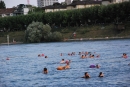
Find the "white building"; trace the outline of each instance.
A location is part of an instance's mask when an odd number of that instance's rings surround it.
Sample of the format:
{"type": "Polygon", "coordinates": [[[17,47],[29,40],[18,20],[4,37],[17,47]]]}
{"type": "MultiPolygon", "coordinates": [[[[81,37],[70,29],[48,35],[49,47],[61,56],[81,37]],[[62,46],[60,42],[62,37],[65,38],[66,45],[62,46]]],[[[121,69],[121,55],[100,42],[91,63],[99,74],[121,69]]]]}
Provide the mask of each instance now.
{"type": "Polygon", "coordinates": [[[71,0],[65,0],[65,2],[67,5],[71,4],[71,0]]]}
{"type": "Polygon", "coordinates": [[[55,3],[58,3],[58,0],[37,0],[38,7],[43,7],[47,6],[52,5],[55,3]]]}
{"type": "Polygon", "coordinates": [[[14,16],[14,13],[15,9],[13,8],[9,8],[5,9],[0,9],[0,17],[3,17],[14,16]]]}

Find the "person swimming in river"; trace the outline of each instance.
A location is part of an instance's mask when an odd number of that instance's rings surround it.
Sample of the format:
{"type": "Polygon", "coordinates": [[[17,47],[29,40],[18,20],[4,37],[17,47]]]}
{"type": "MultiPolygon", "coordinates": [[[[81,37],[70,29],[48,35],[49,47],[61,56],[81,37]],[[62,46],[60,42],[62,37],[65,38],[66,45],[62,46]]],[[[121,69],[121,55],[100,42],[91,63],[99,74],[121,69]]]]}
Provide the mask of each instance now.
{"type": "Polygon", "coordinates": [[[121,57],[126,58],[128,57],[126,53],[123,53],[123,56],[121,57]]]}
{"type": "Polygon", "coordinates": [[[100,65],[98,64],[97,63],[96,68],[100,68],[100,65]]]}
{"type": "Polygon", "coordinates": [[[89,76],[88,72],[85,72],[83,77],[81,78],[90,78],[90,74],[89,76]]]}
{"type": "Polygon", "coordinates": [[[83,55],[80,57],[83,59],[86,57],[83,55]]]}
{"type": "Polygon", "coordinates": [[[91,65],[88,67],[93,68],[100,68],[100,65],[98,64],[96,65],[91,65]]]}
{"type": "Polygon", "coordinates": [[[48,73],[48,71],[46,67],[43,69],[43,73],[46,74],[48,73]]]}
{"type": "Polygon", "coordinates": [[[101,72],[100,72],[98,77],[104,77],[104,74],[101,72]]]}
{"type": "Polygon", "coordinates": [[[65,60],[63,58],[60,63],[63,64],[65,63],[65,60]]]}
{"type": "Polygon", "coordinates": [[[45,58],[48,58],[48,56],[45,56],[45,58]]]}
{"type": "Polygon", "coordinates": [[[70,63],[66,63],[66,65],[64,66],[59,66],[58,65],[57,70],[63,70],[71,68],[70,67],[70,63]]]}

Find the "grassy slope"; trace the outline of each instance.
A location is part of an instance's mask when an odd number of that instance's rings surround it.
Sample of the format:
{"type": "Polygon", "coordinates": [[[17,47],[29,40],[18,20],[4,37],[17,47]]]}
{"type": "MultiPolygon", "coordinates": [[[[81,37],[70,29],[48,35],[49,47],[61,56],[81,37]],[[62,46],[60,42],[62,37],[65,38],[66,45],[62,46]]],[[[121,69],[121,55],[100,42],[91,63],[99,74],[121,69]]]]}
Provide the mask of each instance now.
{"type": "Polygon", "coordinates": [[[10,42],[14,41],[13,40],[13,39],[17,41],[22,42],[24,41],[24,31],[16,31],[14,32],[0,32],[0,43],[4,43],[7,42],[7,35],[9,35],[10,42]]]}
{"type": "MultiPolygon", "coordinates": [[[[130,38],[130,22],[126,24],[124,25],[126,25],[126,29],[122,31],[117,31],[114,29],[114,25],[110,24],[111,25],[107,25],[103,27],[103,26],[96,25],[94,26],[78,27],[74,27],[64,28],[60,29],[60,31],[63,35],[63,37],[69,39],[69,38],[73,38],[72,35],[75,30],[76,32],[76,38],[91,38],[106,37],[113,37],[117,36],[121,37],[121,36],[125,37],[123,36],[129,36],[130,38]]],[[[7,42],[7,35],[11,36],[10,37],[10,42],[12,42],[13,38],[17,41],[23,42],[24,40],[24,31],[17,31],[15,32],[0,32],[0,43],[4,43],[7,42]]]]}
{"type": "Polygon", "coordinates": [[[73,31],[69,31],[69,29],[65,28],[65,30],[64,28],[62,32],[64,37],[69,38],[73,38],[71,37],[74,31],[75,29],[76,31],[76,35],[77,33],[76,38],[92,38],[107,37],[112,37],[119,36],[117,37],[126,36],[130,36],[130,24],[129,22],[128,27],[126,24],[126,29],[122,31],[118,31],[114,29],[114,25],[109,25],[102,27],[104,26],[96,26],[82,27],[78,27],[74,29],[72,29],[73,31]]]}

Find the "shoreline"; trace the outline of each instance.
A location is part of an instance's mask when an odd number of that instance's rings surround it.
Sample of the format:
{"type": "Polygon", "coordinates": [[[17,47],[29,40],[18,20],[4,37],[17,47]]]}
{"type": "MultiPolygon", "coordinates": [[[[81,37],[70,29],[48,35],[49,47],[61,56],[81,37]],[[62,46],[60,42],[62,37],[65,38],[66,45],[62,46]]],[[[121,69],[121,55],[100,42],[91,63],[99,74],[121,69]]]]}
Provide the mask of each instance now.
{"type": "MultiPolygon", "coordinates": [[[[106,37],[102,38],[104,37],[100,38],[80,38],[68,39],[64,39],[63,42],[76,41],[93,41],[106,40],[111,40],[124,39],[130,39],[130,36],[126,36],[128,37],[106,37]]],[[[17,42],[13,43],[15,42],[12,42],[8,43],[0,43],[0,45],[13,45],[20,44],[24,44],[24,42],[17,42]]]]}
{"type": "Polygon", "coordinates": [[[12,45],[19,44],[23,44],[23,42],[11,42],[9,43],[0,43],[0,45],[12,45]]]}
{"type": "Polygon", "coordinates": [[[100,38],[81,38],[69,39],[64,39],[64,41],[86,41],[99,40],[110,40],[123,39],[130,39],[130,36],[126,37],[106,37],[102,38],[104,37],[100,38]]]}

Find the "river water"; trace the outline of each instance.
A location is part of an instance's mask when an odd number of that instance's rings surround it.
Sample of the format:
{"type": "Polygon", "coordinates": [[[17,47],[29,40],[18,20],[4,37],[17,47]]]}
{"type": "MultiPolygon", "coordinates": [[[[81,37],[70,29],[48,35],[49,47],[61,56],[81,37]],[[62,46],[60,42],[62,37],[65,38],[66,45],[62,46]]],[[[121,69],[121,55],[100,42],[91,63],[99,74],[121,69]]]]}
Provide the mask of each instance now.
{"type": "Polygon", "coordinates": [[[64,42],[44,43],[22,44],[12,45],[6,46],[8,45],[1,45],[0,48],[0,87],[130,87],[130,65],[128,65],[130,62],[130,39],[122,39],[120,40],[116,40],[84,41],[64,42]],[[59,70],[55,69],[59,66],[64,66],[64,64],[60,64],[61,59],[70,60],[71,60],[70,67],[70,69],[63,70],[59,70]],[[90,53],[95,55],[99,54],[101,56],[97,58],[89,58],[81,59],[80,56],[82,56],[77,54],[80,52],[87,52],[92,52],[90,53]],[[91,77],[88,79],[80,78],[83,76],[85,72],[88,72],[91,77]],[[99,69],[95,68],[90,68],[88,67],[93,64],[98,64],[101,66],[99,69]],[[42,71],[45,66],[48,70],[48,74],[43,74],[42,71]],[[127,53],[128,57],[129,58],[122,58],[122,53],[127,53]],[[99,72],[103,72],[104,73],[104,77],[100,78],[99,76],[98,78],[99,72]],[[68,53],[73,53],[71,52],[75,52],[75,55],[69,56],[68,53]],[[44,54],[44,56],[38,58],[38,54],[44,54]],[[46,59],[45,56],[49,56],[46,59]],[[62,56],[60,55],[62,52],[62,56]]]}

